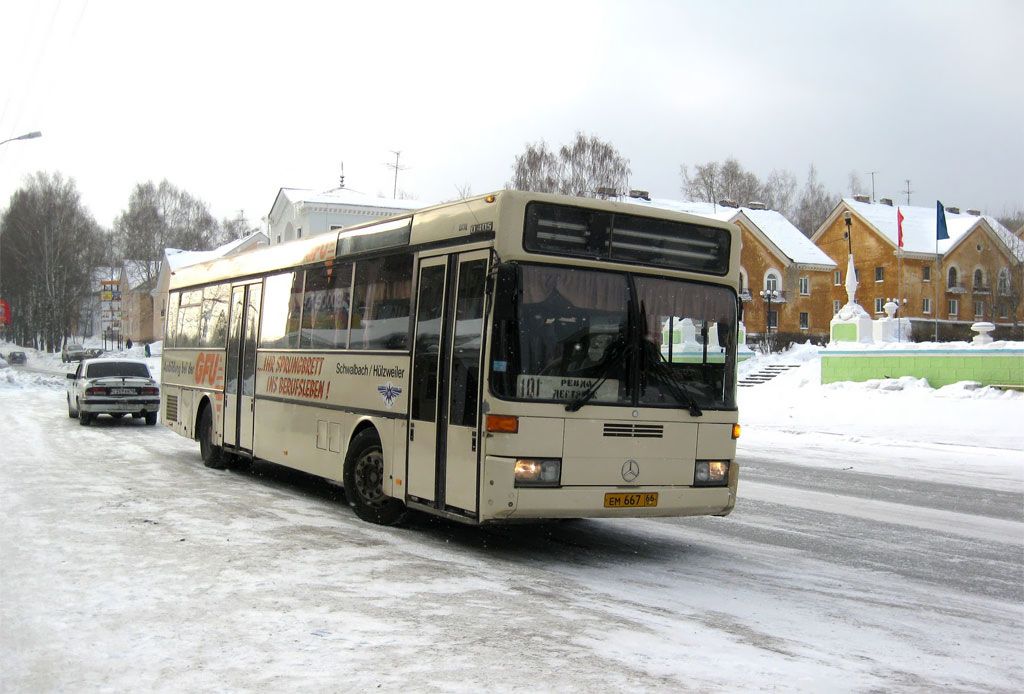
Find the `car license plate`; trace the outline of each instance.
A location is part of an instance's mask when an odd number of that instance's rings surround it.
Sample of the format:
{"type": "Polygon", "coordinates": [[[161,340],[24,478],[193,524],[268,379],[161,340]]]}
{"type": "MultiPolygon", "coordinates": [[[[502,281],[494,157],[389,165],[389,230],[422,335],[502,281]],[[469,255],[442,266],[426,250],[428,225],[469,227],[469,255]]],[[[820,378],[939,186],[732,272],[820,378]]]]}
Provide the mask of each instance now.
{"type": "Polygon", "coordinates": [[[641,493],[606,493],[604,496],[604,507],[609,508],[627,508],[650,507],[656,507],[658,503],[658,493],[643,492],[641,493]]]}
{"type": "Polygon", "coordinates": [[[108,392],[112,395],[133,395],[137,392],[132,388],[110,388],[108,392]]]}

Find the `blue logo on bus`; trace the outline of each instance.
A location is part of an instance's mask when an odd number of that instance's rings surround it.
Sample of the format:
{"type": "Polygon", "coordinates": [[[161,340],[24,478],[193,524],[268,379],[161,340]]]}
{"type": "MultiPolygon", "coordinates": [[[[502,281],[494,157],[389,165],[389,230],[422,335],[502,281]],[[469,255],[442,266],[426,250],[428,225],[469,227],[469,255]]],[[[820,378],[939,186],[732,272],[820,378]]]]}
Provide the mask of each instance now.
{"type": "Polygon", "coordinates": [[[382,385],[378,385],[377,389],[383,399],[385,404],[388,408],[392,407],[399,396],[402,392],[402,388],[394,385],[390,382],[388,382],[382,385]]]}

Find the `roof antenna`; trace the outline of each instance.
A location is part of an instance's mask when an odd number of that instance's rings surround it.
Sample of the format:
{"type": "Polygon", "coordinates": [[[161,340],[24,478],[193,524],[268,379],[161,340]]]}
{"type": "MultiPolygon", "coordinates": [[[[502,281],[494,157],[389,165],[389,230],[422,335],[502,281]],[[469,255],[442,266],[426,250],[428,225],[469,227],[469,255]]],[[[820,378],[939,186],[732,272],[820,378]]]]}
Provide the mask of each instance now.
{"type": "Polygon", "coordinates": [[[341,170],[339,178],[339,189],[344,189],[345,187],[344,161],[342,161],[340,165],[341,170]]]}

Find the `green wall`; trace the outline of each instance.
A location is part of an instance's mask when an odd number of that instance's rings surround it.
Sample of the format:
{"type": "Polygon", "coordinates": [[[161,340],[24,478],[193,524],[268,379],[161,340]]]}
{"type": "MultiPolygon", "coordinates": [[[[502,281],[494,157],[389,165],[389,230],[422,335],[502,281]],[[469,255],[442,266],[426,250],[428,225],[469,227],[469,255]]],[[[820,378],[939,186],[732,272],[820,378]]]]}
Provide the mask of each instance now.
{"type": "Polygon", "coordinates": [[[844,352],[830,353],[826,350],[821,352],[821,382],[828,383],[843,381],[861,381],[909,376],[927,379],[931,386],[938,387],[962,381],[976,381],[984,385],[1010,385],[1024,387],[1024,350],[955,350],[844,352]]]}

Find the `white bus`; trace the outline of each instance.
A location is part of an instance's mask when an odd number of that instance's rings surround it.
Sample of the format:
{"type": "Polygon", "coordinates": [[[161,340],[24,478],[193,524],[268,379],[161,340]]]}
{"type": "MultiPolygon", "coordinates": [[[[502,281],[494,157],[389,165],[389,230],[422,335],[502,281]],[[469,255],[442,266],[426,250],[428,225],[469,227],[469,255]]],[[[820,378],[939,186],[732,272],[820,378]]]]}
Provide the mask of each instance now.
{"type": "Polygon", "coordinates": [[[199,442],[202,458],[212,468],[263,460],[339,481],[358,516],[374,523],[395,524],[411,509],[471,523],[578,517],[727,515],[734,507],[738,475],[735,453],[739,430],[735,400],[740,239],[737,229],[725,223],[634,204],[512,191],[502,191],[186,268],[172,276],[162,367],[161,410],[166,427],[199,442]]]}

